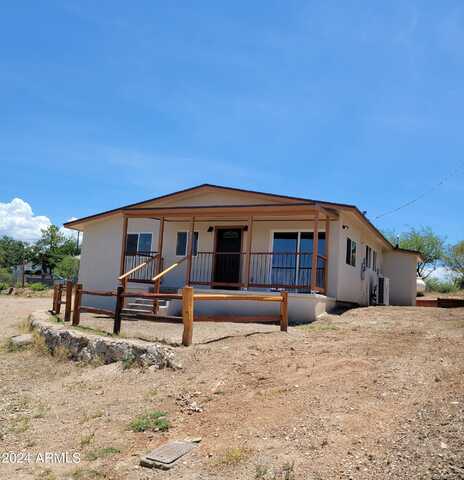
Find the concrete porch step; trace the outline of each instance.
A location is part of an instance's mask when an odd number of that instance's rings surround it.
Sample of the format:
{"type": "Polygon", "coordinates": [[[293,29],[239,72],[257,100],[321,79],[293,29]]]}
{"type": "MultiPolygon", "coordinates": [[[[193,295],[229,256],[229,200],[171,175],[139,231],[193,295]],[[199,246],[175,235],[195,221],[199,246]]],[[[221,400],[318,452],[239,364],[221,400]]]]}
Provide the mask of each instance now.
{"type": "Polygon", "coordinates": [[[182,317],[172,316],[164,314],[159,313],[155,315],[152,312],[151,314],[147,312],[143,313],[121,312],[121,316],[123,320],[129,321],[146,320],[156,320],[165,321],[169,322],[182,323],[182,317]]]}
{"type": "Polygon", "coordinates": [[[128,309],[136,309],[141,310],[152,311],[153,307],[153,303],[149,304],[130,303],[128,303],[126,307],[128,309]]]}

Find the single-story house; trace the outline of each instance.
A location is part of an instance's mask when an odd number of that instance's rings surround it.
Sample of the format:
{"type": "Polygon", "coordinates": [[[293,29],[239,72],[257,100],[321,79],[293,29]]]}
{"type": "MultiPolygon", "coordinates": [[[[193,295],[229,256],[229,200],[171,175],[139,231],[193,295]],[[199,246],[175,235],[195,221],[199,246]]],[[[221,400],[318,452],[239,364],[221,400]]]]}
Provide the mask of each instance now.
{"type": "MultiPolygon", "coordinates": [[[[64,227],[81,231],[83,235],[79,281],[86,290],[111,290],[119,285],[121,276],[134,270],[123,282],[125,289],[176,291],[188,285],[199,291],[231,291],[245,295],[258,291],[272,292],[289,291],[289,321],[311,321],[340,302],[362,305],[377,304],[416,305],[416,267],[420,253],[394,247],[356,206],[213,185],[205,184],[198,186],[71,221],[64,227]]],[[[247,302],[200,302],[204,313],[252,314],[272,306],[247,302]]],[[[85,304],[104,307],[115,299],[102,297],[89,297],[85,304]]]]}

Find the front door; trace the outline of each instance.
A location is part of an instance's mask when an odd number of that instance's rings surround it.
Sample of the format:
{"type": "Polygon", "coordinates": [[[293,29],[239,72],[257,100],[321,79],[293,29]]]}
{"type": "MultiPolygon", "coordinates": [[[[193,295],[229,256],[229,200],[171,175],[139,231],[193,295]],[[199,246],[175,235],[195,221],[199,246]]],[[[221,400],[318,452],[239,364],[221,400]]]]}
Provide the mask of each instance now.
{"type": "Polygon", "coordinates": [[[219,288],[238,288],[240,281],[241,259],[242,228],[217,228],[216,234],[215,257],[213,279],[213,284],[219,288]]]}

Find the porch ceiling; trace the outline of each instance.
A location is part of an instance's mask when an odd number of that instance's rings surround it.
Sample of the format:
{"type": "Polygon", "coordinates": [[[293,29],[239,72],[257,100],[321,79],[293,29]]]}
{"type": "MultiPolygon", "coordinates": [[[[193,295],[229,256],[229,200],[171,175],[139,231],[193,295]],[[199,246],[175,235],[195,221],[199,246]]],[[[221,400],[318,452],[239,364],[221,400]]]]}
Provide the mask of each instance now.
{"type": "Polygon", "coordinates": [[[309,205],[306,203],[296,204],[277,204],[213,206],[171,207],[145,208],[132,208],[123,210],[123,214],[130,218],[162,218],[176,220],[189,220],[193,217],[199,220],[203,219],[206,220],[228,220],[247,219],[252,216],[256,220],[289,219],[289,217],[297,219],[317,218],[320,220],[334,220],[338,219],[338,215],[335,211],[316,205],[309,205]]]}

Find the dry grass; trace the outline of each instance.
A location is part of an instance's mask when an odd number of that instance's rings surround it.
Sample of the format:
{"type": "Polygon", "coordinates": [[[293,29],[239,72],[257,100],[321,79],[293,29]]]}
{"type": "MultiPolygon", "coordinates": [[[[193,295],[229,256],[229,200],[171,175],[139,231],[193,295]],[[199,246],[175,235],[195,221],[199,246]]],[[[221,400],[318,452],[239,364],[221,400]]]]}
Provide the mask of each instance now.
{"type": "Polygon", "coordinates": [[[251,452],[247,449],[239,447],[232,447],[227,449],[217,458],[212,462],[217,465],[230,466],[236,465],[248,458],[251,452]]]}
{"type": "Polygon", "coordinates": [[[47,345],[46,344],[44,337],[41,335],[36,331],[34,331],[33,334],[33,342],[32,344],[34,349],[38,354],[43,355],[50,355],[50,351],[47,345]]]}

